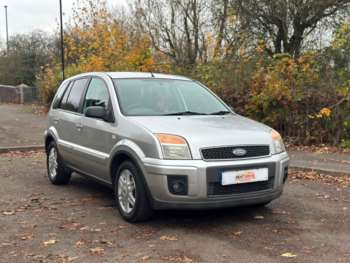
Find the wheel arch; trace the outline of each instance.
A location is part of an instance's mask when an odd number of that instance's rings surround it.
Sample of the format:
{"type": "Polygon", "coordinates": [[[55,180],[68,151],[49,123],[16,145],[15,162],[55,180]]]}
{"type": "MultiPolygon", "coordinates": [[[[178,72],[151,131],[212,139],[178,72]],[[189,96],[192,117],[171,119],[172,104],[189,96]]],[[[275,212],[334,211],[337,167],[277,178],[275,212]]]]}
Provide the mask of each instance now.
{"type": "Polygon", "coordinates": [[[47,152],[49,144],[53,141],[56,143],[57,143],[57,134],[56,136],[57,132],[52,128],[48,129],[50,130],[45,131],[44,141],[45,143],[45,151],[47,152]]]}
{"type": "Polygon", "coordinates": [[[139,172],[142,180],[146,189],[147,195],[149,199],[150,202],[153,203],[153,198],[148,186],[147,181],[145,177],[145,171],[142,164],[142,161],[143,151],[141,157],[139,151],[138,153],[128,145],[122,144],[124,145],[119,145],[113,152],[110,159],[109,164],[109,171],[112,184],[113,186],[117,170],[121,163],[125,161],[129,161],[133,163],[139,172]]]}

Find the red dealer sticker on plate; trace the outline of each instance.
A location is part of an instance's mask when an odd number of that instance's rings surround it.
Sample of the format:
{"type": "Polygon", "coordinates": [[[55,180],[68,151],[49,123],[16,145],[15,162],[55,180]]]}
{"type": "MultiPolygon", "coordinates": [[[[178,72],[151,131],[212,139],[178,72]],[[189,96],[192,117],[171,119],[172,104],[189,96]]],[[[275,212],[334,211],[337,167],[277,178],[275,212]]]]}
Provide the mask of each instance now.
{"type": "Polygon", "coordinates": [[[256,182],[263,181],[267,181],[268,179],[268,168],[259,168],[257,169],[242,170],[232,171],[228,171],[222,172],[221,180],[221,184],[224,185],[228,185],[239,184],[256,182]]]}

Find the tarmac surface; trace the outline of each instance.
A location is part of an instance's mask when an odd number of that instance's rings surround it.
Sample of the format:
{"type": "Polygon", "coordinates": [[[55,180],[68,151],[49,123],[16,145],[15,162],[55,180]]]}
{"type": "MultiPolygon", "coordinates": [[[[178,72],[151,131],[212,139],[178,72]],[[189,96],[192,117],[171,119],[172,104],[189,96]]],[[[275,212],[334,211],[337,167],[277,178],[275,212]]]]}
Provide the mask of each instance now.
{"type": "Polygon", "coordinates": [[[43,141],[44,131],[47,123],[47,119],[45,115],[34,114],[33,111],[35,111],[35,107],[31,105],[5,104],[0,104],[0,148],[34,145],[41,145],[45,142],[43,141]]]}
{"type": "Polygon", "coordinates": [[[304,178],[293,177],[288,181],[283,195],[265,208],[236,208],[221,210],[197,211],[158,211],[151,221],[138,224],[127,224],[120,216],[115,207],[111,190],[75,174],[68,186],[53,186],[46,177],[45,153],[41,152],[0,154],[0,262],[168,262],[312,262],[349,262],[350,254],[350,191],[349,184],[338,183],[338,181],[323,181],[315,180],[310,176],[304,178]]]}

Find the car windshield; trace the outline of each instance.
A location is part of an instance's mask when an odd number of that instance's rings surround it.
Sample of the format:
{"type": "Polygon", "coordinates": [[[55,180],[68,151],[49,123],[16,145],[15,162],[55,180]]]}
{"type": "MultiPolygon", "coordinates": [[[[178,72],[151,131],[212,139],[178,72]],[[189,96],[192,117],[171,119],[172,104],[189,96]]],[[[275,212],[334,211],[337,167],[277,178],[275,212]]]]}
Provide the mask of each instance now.
{"type": "Polygon", "coordinates": [[[231,112],[222,102],[201,85],[193,81],[166,79],[114,79],[119,102],[123,114],[129,116],[155,116],[178,115],[219,115],[230,114],[231,112]]]}

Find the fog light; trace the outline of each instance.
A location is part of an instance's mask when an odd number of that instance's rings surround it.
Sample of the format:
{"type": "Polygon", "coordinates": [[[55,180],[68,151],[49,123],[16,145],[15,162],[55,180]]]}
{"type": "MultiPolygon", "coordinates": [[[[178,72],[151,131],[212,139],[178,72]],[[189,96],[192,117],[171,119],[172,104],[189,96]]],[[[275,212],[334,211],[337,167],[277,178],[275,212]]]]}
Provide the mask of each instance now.
{"type": "Polygon", "coordinates": [[[187,176],[184,176],[172,175],[167,177],[168,179],[168,188],[170,192],[171,193],[177,195],[187,195],[188,191],[188,181],[187,176]]]}

